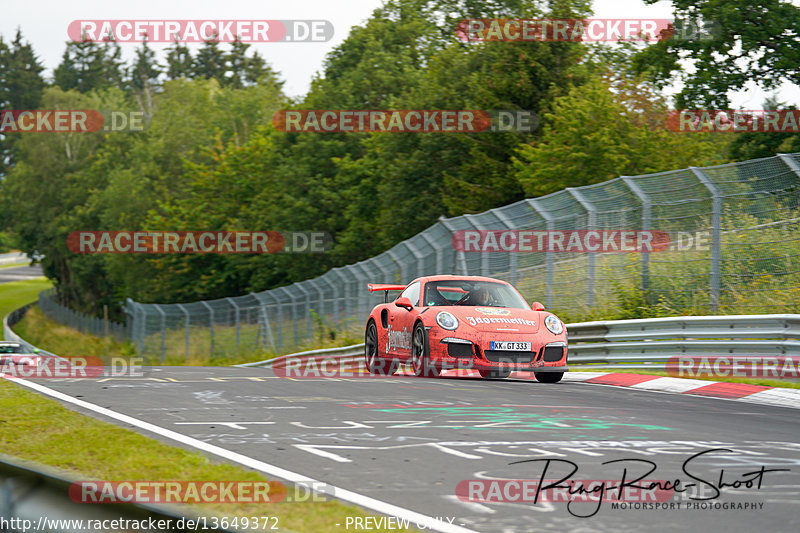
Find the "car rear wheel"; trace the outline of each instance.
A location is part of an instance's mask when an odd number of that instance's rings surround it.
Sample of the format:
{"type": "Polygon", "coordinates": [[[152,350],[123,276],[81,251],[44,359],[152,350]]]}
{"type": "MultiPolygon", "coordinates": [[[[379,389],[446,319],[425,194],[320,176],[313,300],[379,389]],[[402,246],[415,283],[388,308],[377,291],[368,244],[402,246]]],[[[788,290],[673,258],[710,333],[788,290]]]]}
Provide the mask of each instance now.
{"type": "Polygon", "coordinates": [[[429,348],[424,328],[420,322],[414,328],[412,347],[412,367],[413,371],[416,376],[437,377],[440,375],[440,371],[432,365],[430,361],[429,348]]]}
{"type": "Polygon", "coordinates": [[[537,381],[544,383],[556,383],[562,380],[564,372],[534,372],[537,381]]]}
{"type": "Polygon", "coordinates": [[[378,348],[377,329],[374,321],[369,321],[365,335],[365,361],[367,369],[371,374],[384,375],[392,375],[398,370],[398,364],[393,360],[387,360],[382,358],[378,353],[378,348]]]}
{"type": "Polygon", "coordinates": [[[478,371],[482,378],[500,378],[500,379],[509,377],[511,370],[507,369],[490,369],[486,370],[480,369],[478,371]]]}

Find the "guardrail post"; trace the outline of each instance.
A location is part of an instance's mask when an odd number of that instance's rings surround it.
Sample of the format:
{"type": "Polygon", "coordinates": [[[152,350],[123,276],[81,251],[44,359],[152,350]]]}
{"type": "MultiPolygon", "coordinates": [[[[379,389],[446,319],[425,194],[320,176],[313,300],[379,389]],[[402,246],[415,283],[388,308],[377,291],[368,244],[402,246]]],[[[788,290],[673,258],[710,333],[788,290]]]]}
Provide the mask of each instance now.
{"type": "MultiPolygon", "coordinates": [[[[594,230],[596,225],[596,209],[592,203],[588,201],[579,189],[571,188],[567,188],[567,190],[583,208],[587,213],[587,229],[594,230]]],[[[589,250],[587,260],[587,295],[586,299],[587,307],[593,306],[594,294],[595,268],[595,254],[589,250]]]]}
{"type": "Polygon", "coordinates": [[[722,196],[720,191],[715,185],[699,167],[689,167],[701,183],[708,189],[712,196],[712,239],[710,281],[710,304],[712,312],[716,312],[719,306],[720,290],[720,271],[721,249],[721,230],[722,196]]]}
{"type": "MultiPolygon", "coordinates": [[[[549,245],[549,237],[548,240],[548,249],[546,253],[546,306],[549,310],[552,307],[554,298],[553,289],[554,253],[549,245]]],[[[537,200],[533,199],[527,199],[526,201],[546,222],[548,232],[554,231],[554,217],[539,206],[537,200]]]]}
{"type": "Polygon", "coordinates": [[[166,322],[166,316],[164,312],[158,304],[152,304],[161,316],[161,351],[160,358],[162,366],[165,362],[165,344],[166,322]]]}
{"type": "Polygon", "coordinates": [[[177,304],[177,307],[184,313],[185,317],[185,361],[188,361],[189,357],[190,337],[190,314],[182,304],[177,304]]]}
{"type": "MultiPolygon", "coordinates": [[[[642,205],[642,231],[649,231],[651,228],[651,219],[652,203],[649,197],[631,176],[621,176],[622,180],[628,187],[639,199],[642,205]]],[[[645,294],[649,289],[649,261],[650,253],[646,250],[642,255],[641,288],[645,294]]]]}
{"type": "Polygon", "coordinates": [[[235,313],[235,343],[237,355],[240,350],[240,310],[238,306],[234,300],[230,297],[226,297],[226,300],[234,307],[235,313]]]}
{"type": "Polygon", "coordinates": [[[213,358],[214,354],[214,313],[213,308],[209,305],[207,301],[200,302],[208,309],[209,313],[209,318],[210,340],[210,358],[213,358]]]}

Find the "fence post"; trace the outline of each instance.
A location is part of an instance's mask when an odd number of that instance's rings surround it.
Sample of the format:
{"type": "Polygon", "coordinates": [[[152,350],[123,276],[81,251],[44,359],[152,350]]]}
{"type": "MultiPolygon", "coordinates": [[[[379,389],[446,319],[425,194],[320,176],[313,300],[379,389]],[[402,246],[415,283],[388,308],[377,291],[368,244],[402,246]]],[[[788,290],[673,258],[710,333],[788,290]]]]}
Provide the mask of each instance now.
{"type": "MultiPolygon", "coordinates": [[[[517,285],[518,275],[518,255],[519,251],[509,252],[509,275],[511,284],[515,286],[517,285]]],[[[515,230],[516,228],[512,221],[502,212],[502,209],[491,209],[490,211],[510,230],[515,230]]]]}
{"type": "MultiPolygon", "coordinates": [[[[596,225],[596,209],[592,203],[588,201],[579,189],[571,188],[566,189],[583,208],[587,213],[587,225],[589,230],[594,230],[596,225]]],[[[593,306],[594,294],[595,268],[595,254],[589,250],[587,260],[587,298],[586,296],[587,307],[593,306]]]]}
{"type": "Polygon", "coordinates": [[[721,248],[721,229],[722,197],[721,193],[714,183],[710,180],[703,170],[697,167],[689,167],[694,174],[703,185],[708,189],[712,196],[712,241],[711,258],[710,281],[710,304],[712,312],[718,311],[720,294],[720,270],[721,248]]]}
{"type": "MultiPolygon", "coordinates": [[[[621,176],[622,180],[640,201],[642,205],[642,231],[649,231],[651,228],[651,216],[652,204],[649,197],[634,180],[634,178],[627,176],[621,176]]],[[[642,252],[642,271],[641,276],[642,278],[641,285],[642,290],[645,294],[649,288],[649,258],[650,252],[642,252]]]]}
{"type": "MultiPolygon", "coordinates": [[[[390,256],[397,266],[399,266],[400,271],[401,283],[406,283],[410,281],[410,278],[406,270],[405,263],[401,262],[394,251],[391,249],[385,252],[390,256]]],[[[395,280],[391,280],[390,283],[394,281],[395,280]]]]}
{"type": "MultiPolygon", "coordinates": [[[[441,274],[443,266],[442,253],[443,247],[437,246],[435,241],[427,234],[427,229],[419,234],[431,247],[435,253],[435,272],[432,274],[441,274]]],[[[424,273],[420,275],[428,275],[428,273],[424,273]]]]}
{"type": "MultiPolygon", "coordinates": [[[[270,295],[268,290],[261,293],[256,293],[252,292],[249,294],[256,299],[260,306],[259,313],[259,317],[264,323],[264,335],[262,343],[262,347],[266,350],[267,342],[267,337],[269,337],[269,341],[273,351],[277,351],[273,337],[271,327],[269,323],[269,317],[266,304],[261,297],[265,297],[269,296],[279,304],[276,297],[270,295]]],[[[280,316],[280,307],[277,314],[280,316]]]]}
{"type": "Polygon", "coordinates": [[[287,287],[282,287],[277,290],[283,290],[288,296],[291,302],[291,316],[293,324],[294,337],[295,347],[299,346],[299,336],[297,319],[296,310],[296,303],[293,294],[289,291],[287,287]]]}
{"type": "MultiPolygon", "coordinates": [[[[455,255],[456,263],[453,267],[453,274],[458,275],[458,266],[461,265],[462,275],[469,275],[468,270],[464,253],[466,253],[462,250],[457,251],[455,255]]],[[[448,220],[444,216],[440,216],[438,220],[451,234],[451,241],[455,231],[453,227],[448,220]]]]}
{"type": "Polygon", "coordinates": [[[209,313],[209,318],[210,340],[210,358],[213,358],[214,354],[214,342],[215,338],[214,329],[214,313],[213,308],[209,305],[207,301],[200,302],[208,309],[209,313]]]}
{"type": "Polygon", "coordinates": [[[185,361],[188,361],[189,357],[190,337],[190,314],[182,304],[177,304],[178,308],[184,313],[185,317],[185,361]]]}
{"type": "Polygon", "coordinates": [[[165,344],[166,322],[166,316],[164,312],[158,304],[152,304],[161,316],[161,350],[160,359],[162,366],[165,362],[165,344]]]}
{"type": "MultiPolygon", "coordinates": [[[[548,240],[548,249],[546,252],[546,306],[548,309],[552,307],[554,298],[553,293],[553,289],[554,253],[549,245],[549,238],[548,240]]],[[[537,200],[533,199],[527,199],[526,201],[546,222],[546,227],[549,232],[554,230],[554,217],[539,206],[537,200]]]]}
{"type": "MultiPolygon", "coordinates": [[[[327,279],[328,273],[317,278],[325,283],[334,290],[334,294],[332,302],[331,309],[336,329],[339,329],[339,320],[340,314],[337,308],[339,302],[343,300],[340,294],[340,287],[331,281],[327,279]]],[[[321,302],[324,297],[322,291],[320,291],[321,295],[321,302]]],[[[328,272],[333,276],[333,270],[328,272]]]]}
{"type": "MultiPolygon", "coordinates": [[[[349,303],[348,292],[347,288],[350,282],[347,279],[341,272],[341,267],[337,267],[330,271],[341,280],[342,284],[340,285],[328,282],[335,286],[337,296],[336,297],[338,302],[334,307],[334,312],[337,318],[336,323],[338,328],[342,328],[343,322],[347,320],[348,315],[349,303]],[[345,317],[344,320],[340,320],[340,316],[345,317]]],[[[342,329],[346,329],[346,323],[342,329]]]]}
{"type": "Polygon", "coordinates": [[[305,295],[306,303],[306,312],[305,312],[307,323],[307,338],[310,342],[313,338],[312,329],[312,321],[311,306],[310,291],[306,290],[302,285],[303,282],[293,284],[305,295]]]}
{"type": "Polygon", "coordinates": [[[785,164],[800,178],[800,165],[793,159],[791,155],[782,153],[777,155],[781,160],[785,164]]]}
{"type": "Polygon", "coordinates": [[[235,313],[235,337],[236,353],[238,354],[240,350],[240,310],[238,306],[234,300],[230,297],[226,297],[226,300],[233,306],[235,313]]]}

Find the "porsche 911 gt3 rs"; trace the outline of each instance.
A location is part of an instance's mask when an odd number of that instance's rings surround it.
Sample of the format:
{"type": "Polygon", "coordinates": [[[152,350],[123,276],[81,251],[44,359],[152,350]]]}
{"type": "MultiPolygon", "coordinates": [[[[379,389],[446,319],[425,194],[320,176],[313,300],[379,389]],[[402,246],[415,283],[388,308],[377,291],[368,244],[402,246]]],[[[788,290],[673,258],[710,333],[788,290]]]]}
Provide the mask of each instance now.
{"type": "Polygon", "coordinates": [[[560,381],[567,368],[567,334],[565,325],[536,301],[532,308],[513,286],[504,281],[487,277],[439,275],[418,278],[407,285],[368,284],[368,291],[386,291],[388,301],[388,291],[402,291],[393,301],[378,305],[370,312],[365,331],[365,363],[369,373],[386,375],[394,374],[402,363],[411,363],[415,375],[436,377],[446,369],[463,368],[477,370],[482,377],[507,378],[512,371],[532,371],[539,382],[554,383],[560,381]]]}

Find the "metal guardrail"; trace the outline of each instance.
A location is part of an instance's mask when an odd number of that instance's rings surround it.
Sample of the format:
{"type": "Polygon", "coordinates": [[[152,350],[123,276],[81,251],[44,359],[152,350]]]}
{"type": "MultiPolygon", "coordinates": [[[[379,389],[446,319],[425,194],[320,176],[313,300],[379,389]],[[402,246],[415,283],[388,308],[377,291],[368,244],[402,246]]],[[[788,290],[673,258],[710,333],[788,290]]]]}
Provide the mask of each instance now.
{"type": "Polygon", "coordinates": [[[238,367],[270,367],[277,363],[280,363],[289,358],[321,356],[328,356],[336,358],[343,358],[361,356],[364,354],[365,344],[359,344],[342,347],[331,348],[299,352],[269,359],[257,362],[232,365],[238,367]]]}
{"type": "Polygon", "coordinates": [[[741,315],[719,316],[675,317],[629,320],[585,322],[567,325],[569,340],[569,360],[571,364],[606,364],[610,366],[622,365],[626,368],[662,368],[670,358],[681,355],[744,357],[800,356],[800,314],[773,314],[769,315],[741,315]]]}
{"type": "MultiPolygon", "coordinates": [[[[70,479],[68,475],[48,467],[0,454],[0,525],[3,531],[45,531],[57,533],[83,533],[94,529],[85,526],[88,520],[115,521],[127,520],[141,522],[151,519],[167,526],[162,530],[173,531],[195,531],[186,526],[186,520],[197,520],[196,516],[180,512],[170,506],[159,506],[129,503],[83,504],[75,502],[69,498],[69,488],[78,479],[70,479]]],[[[208,527],[214,531],[228,531],[221,529],[208,527]]]]}
{"type": "MultiPolygon", "coordinates": [[[[610,321],[598,321],[566,324],[569,338],[569,361],[572,368],[579,368],[583,365],[601,365],[622,368],[663,369],[670,358],[684,354],[706,356],[751,357],[800,356],[800,314],[774,314],[770,315],[747,315],[676,317],[610,321]]],[[[355,358],[363,356],[364,343],[345,347],[306,351],[257,362],[237,365],[241,367],[269,367],[288,358],[326,356],[334,358],[355,358]]]]}

